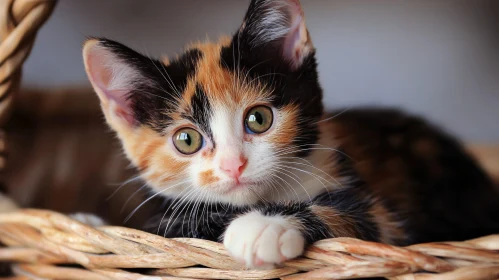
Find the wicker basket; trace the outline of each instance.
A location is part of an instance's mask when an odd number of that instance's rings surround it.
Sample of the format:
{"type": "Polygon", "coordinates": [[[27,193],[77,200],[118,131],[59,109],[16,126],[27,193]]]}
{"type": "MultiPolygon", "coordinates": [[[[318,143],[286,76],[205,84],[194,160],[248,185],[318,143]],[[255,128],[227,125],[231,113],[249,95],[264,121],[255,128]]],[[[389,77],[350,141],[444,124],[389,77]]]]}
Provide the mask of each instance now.
{"type": "Polygon", "coordinates": [[[132,229],[120,227],[103,227],[96,229],[71,219],[61,214],[48,211],[27,209],[14,213],[0,215],[0,240],[10,248],[0,249],[0,260],[14,262],[13,269],[17,275],[55,279],[178,279],[256,279],[349,279],[359,277],[384,276],[395,279],[499,279],[499,235],[490,236],[464,242],[454,242],[421,244],[402,248],[348,238],[338,238],[319,241],[309,248],[304,257],[286,262],[282,267],[271,270],[246,270],[231,259],[227,254],[222,244],[204,240],[179,238],[169,239],[132,229]],[[76,264],[82,267],[55,266],[62,265],[76,264]],[[131,269],[147,268],[139,273],[131,269]]]}
{"type": "MultiPolygon", "coordinates": [[[[415,245],[403,248],[348,238],[339,238],[319,241],[309,248],[303,257],[290,261],[275,269],[258,271],[246,270],[231,259],[221,244],[204,240],[179,238],[169,239],[128,228],[118,227],[107,227],[93,228],[59,213],[42,210],[27,209],[0,214],[0,241],[6,246],[0,249],[0,261],[10,263],[16,277],[8,279],[245,279],[346,279],[382,276],[391,279],[499,279],[499,235],[490,236],[464,242],[447,242],[415,245]]],[[[31,50],[37,31],[49,16],[54,6],[55,1],[21,0],[1,0],[0,5],[3,20],[0,24],[0,121],[5,122],[20,80],[21,66],[31,50]]],[[[494,164],[490,165],[490,161],[483,161],[490,171],[498,167],[494,164]]],[[[487,149],[477,148],[477,154],[490,154],[487,149]]],[[[0,155],[4,155],[5,145],[0,143],[0,155]]],[[[4,165],[5,159],[1,158],[0,167],[4,165]]]]}

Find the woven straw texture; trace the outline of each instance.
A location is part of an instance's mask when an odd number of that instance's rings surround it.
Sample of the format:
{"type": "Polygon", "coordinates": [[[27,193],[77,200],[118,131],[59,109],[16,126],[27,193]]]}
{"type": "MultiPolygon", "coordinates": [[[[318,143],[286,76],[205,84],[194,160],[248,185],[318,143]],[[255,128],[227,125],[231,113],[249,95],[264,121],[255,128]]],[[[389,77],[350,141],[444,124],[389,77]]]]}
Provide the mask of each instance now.
{"type": "Polygon", "coordinates": [[[0,249],[0,260],[17,262],[13,265],[14,272],[20,276],[48,279],[261,279],[350,279],[360,277],[386,276],[390,279],[449,279],[458,280],[471,279],[476,280],[499,279],[499,235],[490,236],[464,242],[450,242],[422,244],[402,248],[348,238],[338,238],[319,241],[309,248],[303,257],[285,263],[282,267],[271,270],[246,270],[231,259],[224,249],[222,244],[205,240],[181,238],[169,239],[132,229],[120,227],[103,227],[95,229],[56,212],[28,209],[13,213],[0,215],[0,240],[10,248],[0,249]],[[85,268],[62,266],[56,266],[56,264],[76,264],[85,268]],[[146,270],[132,272],[134,268],[145,268],[146,270]]]}
{"type": "Polygon", "coordinates": [[[20,82],[22,64],[28,56],[33,46],[36,34],[39,29],[50,15],[56,2],[54,1],[18,0],[2,0],[0,3],[0,19],[2,20],[0,26],[0,38],[1,42],[0,47],[0,121],[4,121],[8,114],[13,98],[14,94],[17,90],[20,82]]]}
{"type": "MultiPolygon", "coordinates": [[[[39,29],[50,15],[56,2],[54,1],[22,0],[0,0],[0,104],[0,125],[4,125],[10,112],[15,95],[19,88],[22,64],[28,56],[33,46],[36,34],[39,29]]],[[[4,133],[0,130],[0,170],[5,166],[5,157],[6,151],[4,133]]]]}

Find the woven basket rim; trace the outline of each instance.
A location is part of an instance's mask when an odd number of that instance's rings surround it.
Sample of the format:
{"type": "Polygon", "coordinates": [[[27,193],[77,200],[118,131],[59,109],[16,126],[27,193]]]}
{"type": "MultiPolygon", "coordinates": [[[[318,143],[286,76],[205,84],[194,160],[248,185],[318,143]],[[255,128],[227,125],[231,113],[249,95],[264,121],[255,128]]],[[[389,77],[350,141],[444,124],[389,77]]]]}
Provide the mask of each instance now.
{"type": "Polygon", "coordinates": [[[269,279],[273,278],[292,279],[354,279],[351,277],[363,277],[384,276],[394,279],[496,279],[499,275],[499,234],[479,238],[462,242],[437,242],[400,247],[348,238],[335,238],[318,241],[308,248],[304,256],[287,262],[273,270],[247,270],[230,257],[221,243],[206,240],[187,238],[167,238],[138,230],[119,226],[106,226],[95,228],[75,220],[63,214],[54,211],[34,209],[22,209],[14,212],[0,214],[0,241],[7,246],[0,249],[0,260],[12,262],[14,272],[18,275],[36,275],[40,277],[49,277],[65,274],[65,279],[81,279],[82,275],[90,276],[94,279],[140,279],[140,277],[155,276],[159,279],[179,279],[174,277],[197,279],[269,279]],[[125,270],[132,268],[149,268],[149,272],[141,274],[125,270]],[[84,268],[69,268],[56,265],[78,264],[84,268]]]}

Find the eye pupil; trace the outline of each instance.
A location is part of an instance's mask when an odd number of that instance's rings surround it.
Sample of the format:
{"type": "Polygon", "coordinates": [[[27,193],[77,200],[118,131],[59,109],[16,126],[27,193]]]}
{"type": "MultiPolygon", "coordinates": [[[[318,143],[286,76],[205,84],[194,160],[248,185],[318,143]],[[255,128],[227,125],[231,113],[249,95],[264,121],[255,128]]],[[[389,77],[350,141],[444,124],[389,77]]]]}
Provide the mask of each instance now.
{"type": "Polygon", "coordinates": [[[260,125],[262,125],[264,121],[262,114],[260,112],[256,111],[254,114],[255,121],[260,125]]]}
{"type": "Polygon", "coordinates": [[[180,137],[180,140],[183,140],[187,145],[191,146],[192,142],[192,140],[189,134],[187,133],[182,133],[180,137]]]}

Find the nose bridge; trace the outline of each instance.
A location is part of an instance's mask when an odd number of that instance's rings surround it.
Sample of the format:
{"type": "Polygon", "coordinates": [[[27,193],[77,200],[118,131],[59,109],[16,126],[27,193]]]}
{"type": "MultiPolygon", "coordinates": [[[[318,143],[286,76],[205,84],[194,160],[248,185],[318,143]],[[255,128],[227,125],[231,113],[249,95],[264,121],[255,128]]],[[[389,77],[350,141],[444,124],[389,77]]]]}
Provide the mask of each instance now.
{"type": "Polygon", "coordinates": [[[238,152],[242,151],[242,128],[239,124],[238,115],[237,117],[236,111],[232,111],[227,108],[223,110],[217,110],[214,115],[212,122],[212,126],[213,136],[216,143],[219,148],[218,151],[220,154],[224,154],[238,152]]]}
{"type": "Polygon", "coordinates": [[[238,181],[244,170],[245,169],[247,160],[243,153],[242,140],[236,138],[232,136],[222,141],[223,144],[219,145],[217,159],[219,170],[223,173],[232,178],[238,181]]]}
{"type": "Polygon", "coordinates": [[[218,143],[217,156],[219,164],[222,164],[223,161],[227,161],[231,160],[234,161],[239,158],[243,156],[243,152],[242,141],[237,139],[233,139],[236,137],[232,137],[229,139],[225,139],[225,140],[218,143]]]}
{"type": "Polygon", "coordinates": [[[212,124],[214,137],[216,144],[216,151],[215,160],[218,167],[219,171],[234,179],[238,180],[245,168],[247,160],[243,151],[243,133],[241,125],[239,125],[239,116],[234,112],[219,110],[221,111],[216,112],[212,124]]]}

